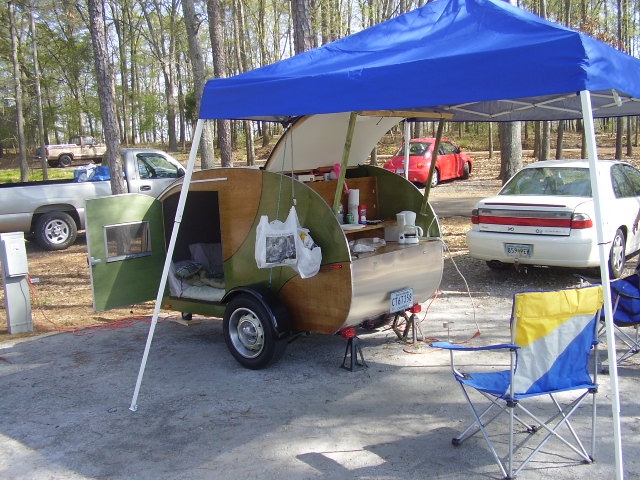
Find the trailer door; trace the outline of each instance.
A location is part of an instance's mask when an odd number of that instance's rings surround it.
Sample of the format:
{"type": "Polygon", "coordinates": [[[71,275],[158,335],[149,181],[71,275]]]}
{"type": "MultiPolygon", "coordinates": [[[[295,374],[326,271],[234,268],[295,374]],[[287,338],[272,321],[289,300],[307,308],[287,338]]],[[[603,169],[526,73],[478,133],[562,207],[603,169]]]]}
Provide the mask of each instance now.
{"type": "Polygon", "coordinates": [[[135,194],[124,194],[87,200],[86,205],[86,233],[94,306],[96,312],[156,299],[166,254],[162,208],[161,202],[147,195],[135,194]]]}

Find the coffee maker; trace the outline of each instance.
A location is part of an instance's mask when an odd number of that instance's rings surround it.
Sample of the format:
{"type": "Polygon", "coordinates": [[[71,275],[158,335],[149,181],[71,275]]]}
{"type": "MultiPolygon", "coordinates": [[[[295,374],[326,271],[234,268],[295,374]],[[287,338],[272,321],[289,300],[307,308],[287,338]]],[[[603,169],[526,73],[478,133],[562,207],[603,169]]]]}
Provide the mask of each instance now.
{"type": "Polygon", "coordinates": [[[419,237],[423,236],[423,231],[421,227],[415,225],[416,213],[411,211],[403,211],[396,214],[398,233],[398,243],[403,244],[415,244],[419,243],[419,237]]]}

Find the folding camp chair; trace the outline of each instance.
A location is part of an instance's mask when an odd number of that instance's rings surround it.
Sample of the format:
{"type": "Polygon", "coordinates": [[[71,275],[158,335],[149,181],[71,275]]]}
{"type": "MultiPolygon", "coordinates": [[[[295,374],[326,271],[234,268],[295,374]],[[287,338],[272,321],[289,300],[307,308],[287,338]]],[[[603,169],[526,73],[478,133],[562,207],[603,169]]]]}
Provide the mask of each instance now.
{"type": "Polygon", "coordinates": [[[625,344],[626,350],[615,360],[619,366],[623,361],[640,352],[640,338],[638,333],[638,329],[640,324],[640,273],[637,272],[626,277],[615,280],[610,283],[611,298],[613,315],[612,319],[615,330],[615,337],[625,344]],[[627,333],[629,327],[634,328],[634,333],[631,335],[627,333]]]}
{"type": "Polygon", "coordinates": [[[595,431],[596,355],[593,355],[593,378],[589,371],[590,354],[597,344],[597,325],[604,298],[601,285],[553,291],[520,293],[515,295],[511,320],[511,343],[481,347],[471,347],[436,341],[432,346],[450,350],[452,371],[461,388],[475,419],[464,432],[451,441],[456,446],[478,432],[482,433],[505,479],[513,479],[544,446],[552,438],[560,441],[587,463],[592,463],[595,443],[595,431]],[[508,370],[476,373],[458,371],[454,362],[454,351],[485,351],[503,349],[510,351],[510,366],[508,370]],[[571,415],[576,411],[588,394],[592,394],[591,437],[590,453],[585,449],[570,421],[571,415]],[[507,454],[499,454],[492,440],[498,441],[500,437],[486,428],[492,424],[497,430],[501,422],[492,423],[506,413],[508,418],[508,448],[507,454]],[[533,413],[541,405],[533,397],[548,396],[551,401],[552,415],[546,422],[533,413]],[[513,430],[516,422],[525,429],[526,437],[515,445],[517,431],[513,430]],[[522,458],[526,443],[535,439],[540,441],[537,447],[531,446],[528,456],[522,458]],[[478,408],[474,403],[475,398],[490,401],[484,409],[478,408]],[[488,415],[496,407],[499,411],[488,415]],[[514,469],[516,460],[521,463],[514,469]],[[483,395],[474,394],[474,390],[483,395]]]}

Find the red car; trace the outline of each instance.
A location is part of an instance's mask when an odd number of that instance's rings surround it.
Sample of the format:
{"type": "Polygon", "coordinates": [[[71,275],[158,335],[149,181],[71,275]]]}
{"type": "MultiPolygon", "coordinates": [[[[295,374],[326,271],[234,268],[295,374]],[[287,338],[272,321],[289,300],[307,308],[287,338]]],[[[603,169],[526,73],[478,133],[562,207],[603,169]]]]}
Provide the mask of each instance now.
{"type": "MultiPolygon", "coordinates": [[[[431,183],[432,188],[442,181],[456,179],[467,179],[472,171],[472,160],[470,156],[462,151],[456,144],[443,138],[440,143],[436,164],[431,183]]],[[[417,138],[410,141],[409,171],[408,179],[421,188],[425,186],[427,181],[435,142],[435,138],[417,138]]],[[[396,154],[384,164],[384,168],[388,170],[404,176],[404,146],[396,154]]]]}

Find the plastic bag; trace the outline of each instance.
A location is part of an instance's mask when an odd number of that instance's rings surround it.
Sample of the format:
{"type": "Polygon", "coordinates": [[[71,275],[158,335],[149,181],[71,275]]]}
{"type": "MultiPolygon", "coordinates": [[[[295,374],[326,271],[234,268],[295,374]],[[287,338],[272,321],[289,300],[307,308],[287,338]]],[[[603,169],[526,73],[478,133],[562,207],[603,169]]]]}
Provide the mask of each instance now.
{"type": "Polygon", "coordinates": [[[354,253],[363,253],[374,252],[381,247],[386,245],[385,240],[377,237],[373,238],[364,238],[351,241],[349,243],[350,250],[354,253]]]}
{"type": "Polygon", "coordinates": [[[89,164],[76,167],[73,172],[74,177],[73,180],[75,182],[82,182],[91,181],[95,173],[96,165],[94,164],[89,164]]]}
{"type": "Polygon", "coordinates": [[[262,215],[256,231],[256,236],[255,257],[258,268],[269,268],[279,266],[293,266],[297,263],[296,248],[296,241],[298,224],[297,215],[294,208],[292,207],[285,222],[278,220],[269,221],[266,215],[262,215]]]}
{"type": "Polygon", "coordinates": [[[317,274],[321,265],[322,257],[321,248],[314,242],[309,233],[309,230],[298,226],[298,234],[296,237],[298,262],[295,267],[302,279],[303,278],[308,278],[317,274]]]}
{"type": "Polygon", "coordinates": [[[267,216],[262,216],[257,228],[256,235],[255,257],[258,268],[269,268],[279,266],[289,266],[295,269],[302,278],[308,278],[318,274],[322,258],[321,248],[311,238],[308,229],[302,228],[299,223],[295,207],[291,207],[287,218],[284,223],[278,220],[269,221],[267,216]]]}

